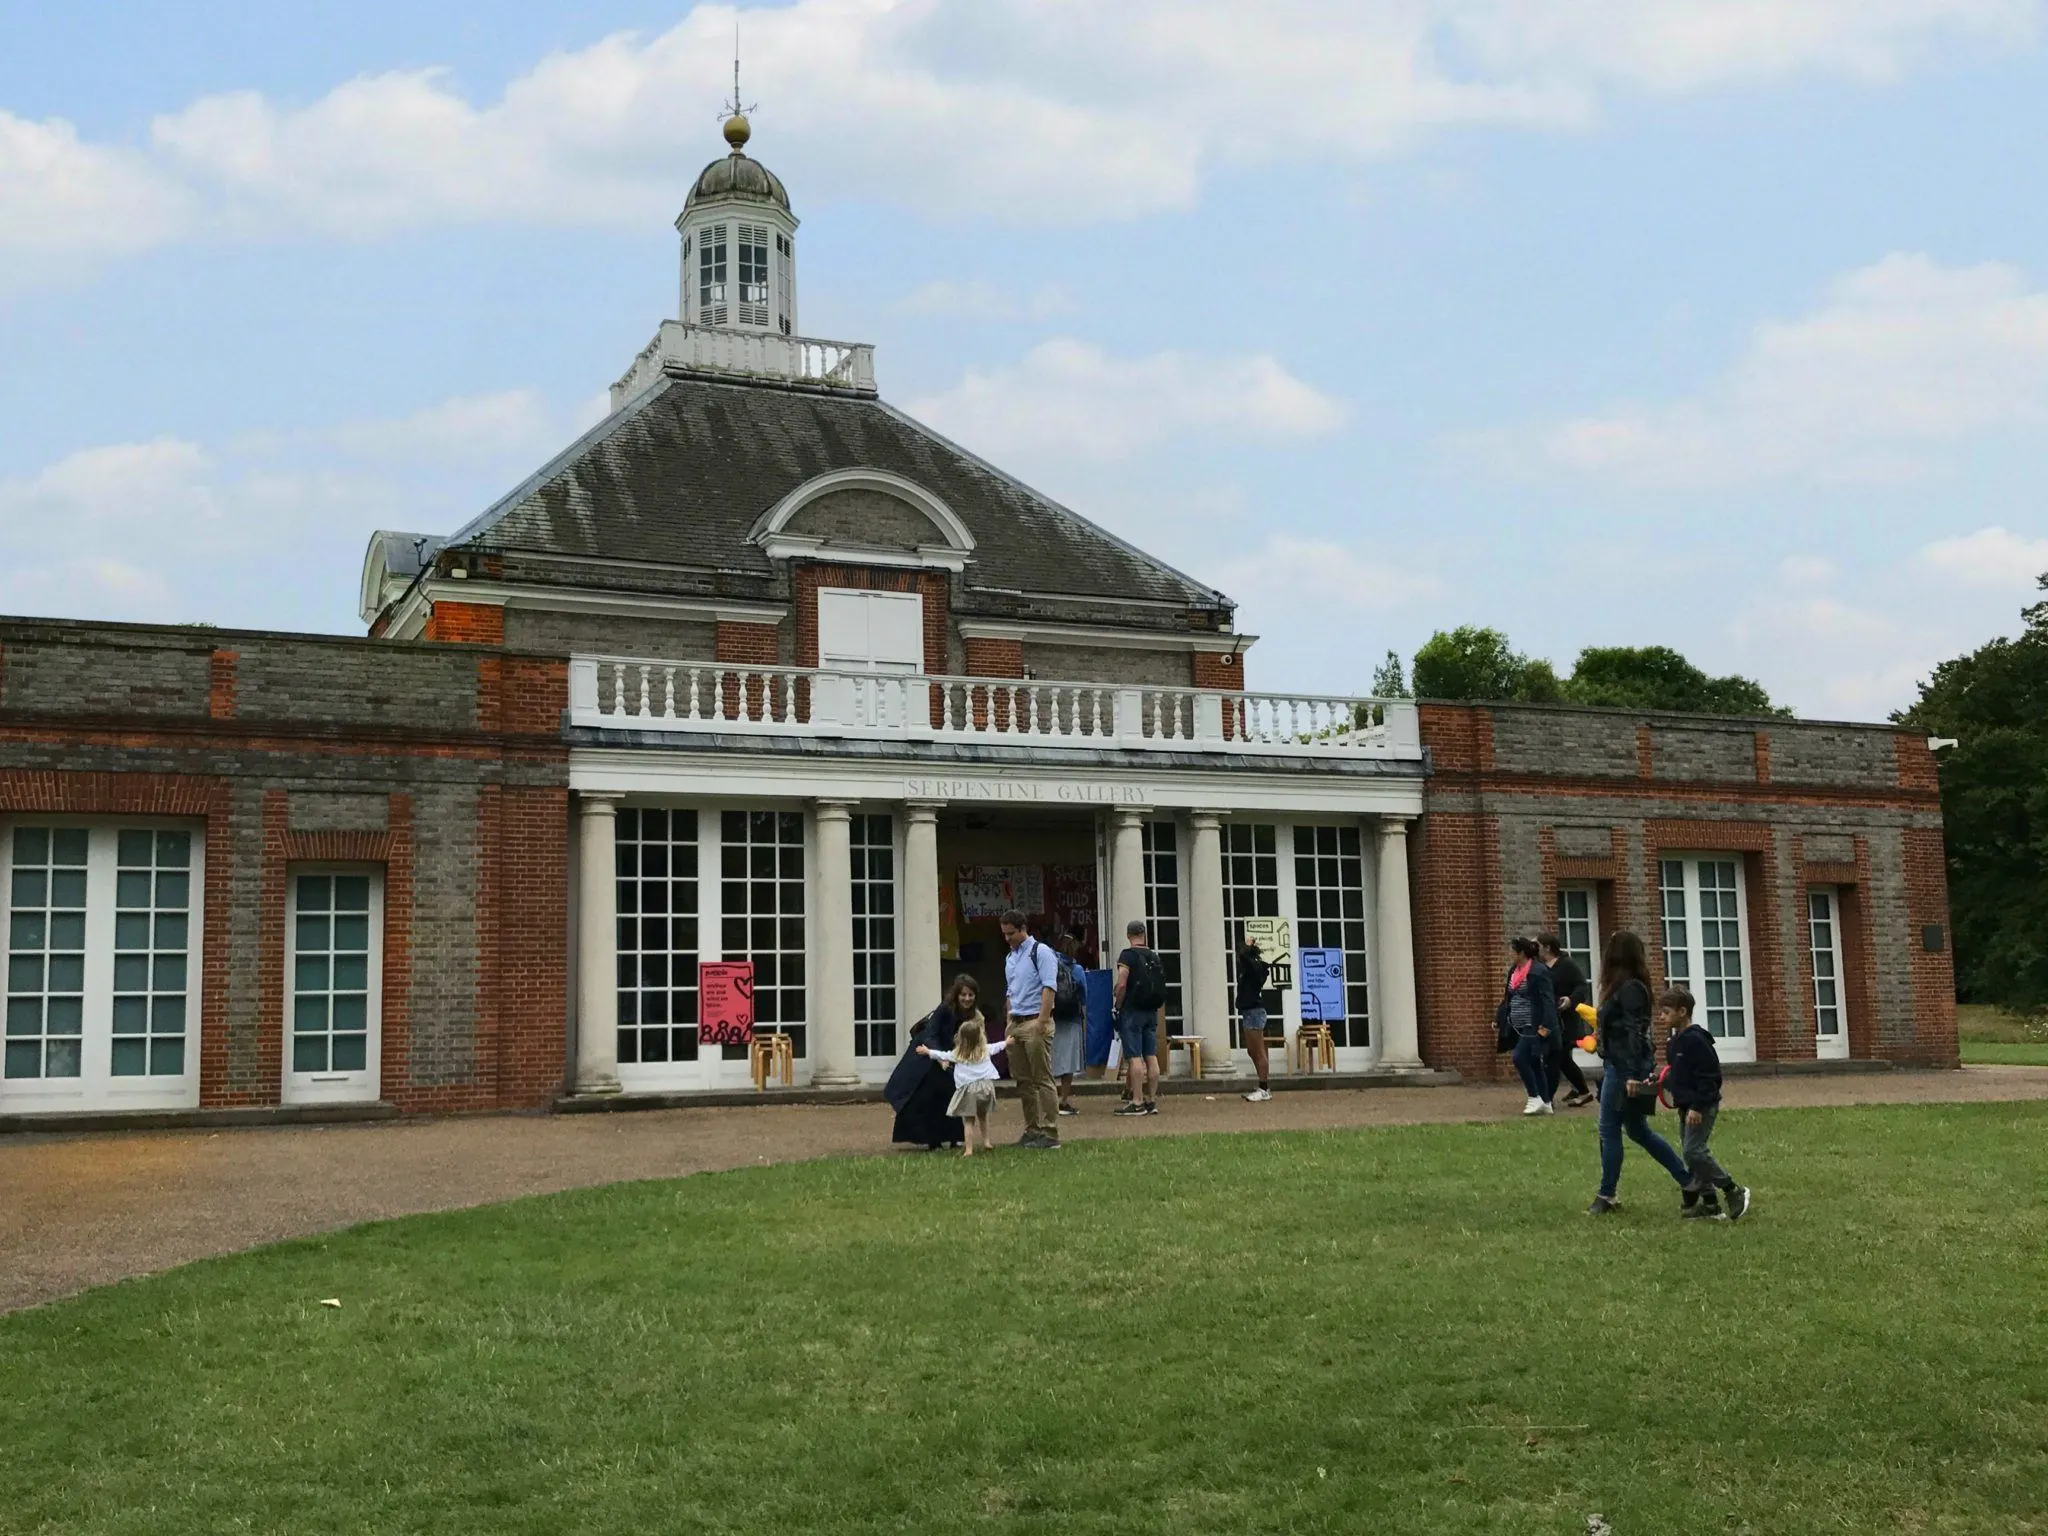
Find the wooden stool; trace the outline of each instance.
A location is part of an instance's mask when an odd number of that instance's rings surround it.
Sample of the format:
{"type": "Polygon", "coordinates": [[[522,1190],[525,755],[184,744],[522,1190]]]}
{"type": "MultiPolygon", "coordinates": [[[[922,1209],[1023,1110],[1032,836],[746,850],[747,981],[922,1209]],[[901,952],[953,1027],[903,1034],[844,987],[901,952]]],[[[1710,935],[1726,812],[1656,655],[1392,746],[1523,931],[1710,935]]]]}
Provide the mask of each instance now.
{"type": "Polygon", "coordinates": [[[771,1076],[779,1075],[783,1087],[793,1086],[794,1057],[792,1037],[780,1032],[756,1033],[750,1041],[749,1050],[750,1071],[758,1091],[765,1091],[771,1076]]]}
{"type": "Polygon", "coordinates": [[[1333,1034],[1328,1023],[1309,1021],[1300,1024],[1293,1040],[1293,1061],[1295,1070],[1305,1074],[1312,1073],[1318,1065],[1334,1072],[1335,1068],[1333,1034]]]}
{"type": "Polygon", "coordinates": [[[1202,1074],[1202,1053],[1203,1041],[1200,1035],[1169,1036],[1168,1063],[1170,1067],[1171,1053],[1172,1048],[1187,1048],[1189,1055],[1189,1069],[1191,1077],[1200,1078],[1202,1074]]]}

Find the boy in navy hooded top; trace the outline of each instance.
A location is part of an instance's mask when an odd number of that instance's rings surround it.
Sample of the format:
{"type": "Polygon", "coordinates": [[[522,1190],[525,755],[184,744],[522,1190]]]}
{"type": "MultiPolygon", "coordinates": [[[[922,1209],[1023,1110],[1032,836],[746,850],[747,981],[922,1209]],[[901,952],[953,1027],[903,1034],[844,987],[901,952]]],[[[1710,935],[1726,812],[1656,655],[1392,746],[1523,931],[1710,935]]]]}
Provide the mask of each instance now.
{"type": "Polygon", "coordinates": [[[1717,1191],[1727,1199],[1727,1219],[1736,1221],[1748,1212],[1751,1202],[1750,1189],[1738,1185],[1713,1156],[1708,1143],[1721,1105],[1722,1074],[1713,1035],[1694,1020],[1695,998],[1681,988],[1669,988],[1659,995],[1654,1022],[1670,1031],[1665,1049],[1668,1066],[1663,1085],[1680,1117],[1682,1132],[1681,1154],[1691,1176],[1683,1192],[1683,1218],[1709,1218],[1722,1216],[1717,1191]]]}

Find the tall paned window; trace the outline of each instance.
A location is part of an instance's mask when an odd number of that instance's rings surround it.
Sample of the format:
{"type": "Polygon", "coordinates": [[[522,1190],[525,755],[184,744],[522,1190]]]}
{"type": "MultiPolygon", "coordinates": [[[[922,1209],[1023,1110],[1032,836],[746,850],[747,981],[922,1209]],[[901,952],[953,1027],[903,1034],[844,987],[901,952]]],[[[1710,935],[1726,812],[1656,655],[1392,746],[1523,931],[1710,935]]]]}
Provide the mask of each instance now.
{"type": "MultiPolygon", "coordinates": [[[[1242,920],[1251,917],[1277,917],[1280,911],[1276,827],[1271,824],[1226,823],[1221,829],[1225,932],[1219,937],[1224,945],[1233,1018],[1236,1014],[1236,950],[1242,941],[1242,920]]],[[[1280,990],[1271,987],[1261,997],[1270,1014],[1283,1006],[1280,990]]]]}
{"type": "Polygon", "coordinates": [[[858,815],[851,817],[851,889],[853,938],[855,1054],[892,1057],[898,1049],[897,910],[892,817],[885,815],[858,815]]]}
{"type": "MultiPolygon", "coordinates": [[[[756,1030],[788,1033],[796,1056],[807,1056],[806,995],[805,869],[803,816],[795,811],[724,811],[721,816],[721,941],[723,958],[753,961],[756,1030]]],[[[727,1058],[744,1059],[745,1046],[723,1046],[727,1058]]]]}
{"type": "Polygon", "coordinates": [[[1699,1002],[1698,1019],[1718,1038],[1748,1045],[1749,1031],[1740,861],[1734,858],[1663,859],[1660,865],[1661,926],[1666,980],[1691,992],[1699,1002]]]}
{"type": "Polygon", "coordinates": [[[379,985],[381,966],[381,875],[359,870],[319,870],[295,872],[291,887],[291,1031],[287,1054],[287,1098],[292,1101],[376,1097],[379,1081],[379,985]]]}
{"type": "Polygon", "coordinates": [[[16,827],[12,842],[4,1075],[9,1080],[76,1079],[82,1076],[89,834],[83,828],[16,827]]]}
{"type": "Polygon", "coordinates": [[[1808,917],[1814,987],[1816,1041],[1818,1055],[1846,1055],[1842,952],[1837,893],[1833,888],[1811,890],[1808,895],[1808,917]]]}
{"type": "Polygon", "coordinates": [[[697,1060],[699,923],[698,811],[623,807],[616,814],[616,886],[618,937],[618,1061],[623,1065],[662,1064],[697,1060]]]}
{"type": "Polygon", "coordinates": [[[198,1000],[194,953],[198,940],[200,839],[187,828],[15,825],[4,834],[6,955],[4,1053],[0,1053],[0,1097],[73,1108],[113,1105],[175,1107],[196,1101],[198,1000]]]}
{"type": "Polygon", "coordinates": [[[777,255],[776,260],[777,287],[776,308],[781,334],[791,334],[794,326],[793,281],[793,242],[779,231],[775,237],[777,255]]]}
{"type": "Polygon", "coordinates": [[[1367,938],[1364,910],[1364,874],[1360,832],[1356,826],[1302,826],[1293,829],[1297,919],[1294,934],[1296,952],[1307,949],[1340,949],[1344,956],[1347,1018],[1329,1021],[1336,1045],[1362,1048],[1370,1045],[1367,938]]]}
{"type": "Polygon", "coordinates": [[[1150,821],[1143,823],[1143,851],[1145,904],[1149,944],[1159,957],[1165,980],[1166,1001],[1162,1012],[1170,1033],[1184,1019],[1179,853],[1176,825],[1171,821],[1150,821]]]}
{"type": "Polygon", "coordinates": [[[739,324],[767,326],[770,318],[769,259],[769,228],[742,223],[737,226],[738,292],[739,308],[737,318],[739,324]]]}
{"type": "Polygon", "coordinates": [[[1557,894],[1557,933],[1563,954],[1575,962],[1591,983],[1596,985],[1599,971],[1599,937],[1597,931],[1597,894],[1593,887],[1582,885],[1559,886],[1557,894]]]}
{"type": "Polygon", "coordinates": [[[729,317],[727,291],[727,225],[718,223],[703,226],[698,233],[698,322],[707,326],[727,325],[729,317]]]}

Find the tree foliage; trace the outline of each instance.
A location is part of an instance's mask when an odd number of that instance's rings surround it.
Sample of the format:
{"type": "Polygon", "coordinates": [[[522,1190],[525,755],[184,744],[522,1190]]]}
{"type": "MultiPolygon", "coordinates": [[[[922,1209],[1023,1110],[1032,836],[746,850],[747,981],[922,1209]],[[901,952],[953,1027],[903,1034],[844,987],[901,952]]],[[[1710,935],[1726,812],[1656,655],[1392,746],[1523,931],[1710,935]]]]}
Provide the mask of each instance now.
{"type": "Polygon", "coordinates": [[[1914,705],[1896,717],[1902,725],[1958,742],[1942,753],[1941,786],[1958,991],[1963,999],[2032,1012],[2048,1011],[2048,600],[2024,610],[2026,629],[2018,638],[2000,638],[1937,667],[1914,705]]]}
{"type": "Polygon", "coordinates": [[[1497,629],[1467,625],[1448,632],[1438,631],[1415,653],[1413,675],[1416,696],[1425,698],[1530,702],[1555,702],[1561,697],[1558,680],[1548,661],[1531,659],[1513,650],[1506,636],[1497,629]]]}
{"type": "Polygon", "coordinates": [[[1415,654],[1413,675],[1416,694],[1420,697],[1478,701],[1561,702],[1686,713],[1789,716],[1789,710],[1773,704],[1763,686],[1742,676],[1711,677],[1669,647],[1591,647],[1582,651],[1570,677],[1559,679],[1549,661],[1520,654],[1499,629],[1465,626],[1435,633],[1415,654]]]}
{"type": "Polygon", "coordinates": [[[1382,663],[1376,668],[1373,676],[1371,693],[1374,698],[1385,699],[1410,697],[1402,658],[1397,651],[1389,648],[1382,663]]]}

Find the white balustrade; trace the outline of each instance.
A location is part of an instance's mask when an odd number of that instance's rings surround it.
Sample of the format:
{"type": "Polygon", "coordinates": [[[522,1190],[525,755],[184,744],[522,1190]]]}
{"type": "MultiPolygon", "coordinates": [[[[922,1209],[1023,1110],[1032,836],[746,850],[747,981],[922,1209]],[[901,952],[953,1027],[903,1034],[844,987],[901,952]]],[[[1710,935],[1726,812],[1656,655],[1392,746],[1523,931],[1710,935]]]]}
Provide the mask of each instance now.
{"type": "Polygon", "coordinates": [[[577,727],[604,730],[800,735],[1105,747],[1141,750],[1420,758],[1417,707],[1410,701],[1151,687],[1120,687],[1097,683],[757,666],[710,662],[579,656],[570,662],[570,720],[577,727]]]}
{"type": "Polygon", "coordinates": [[[615,411],[657,383],[669,372],[729,374],[745,378],[797,382],[870,394],[876,392],[873,345],[786,336],[770,333],[693,326],[666,320],[623,377],[611,389],[611,405],[615,411]]]}

